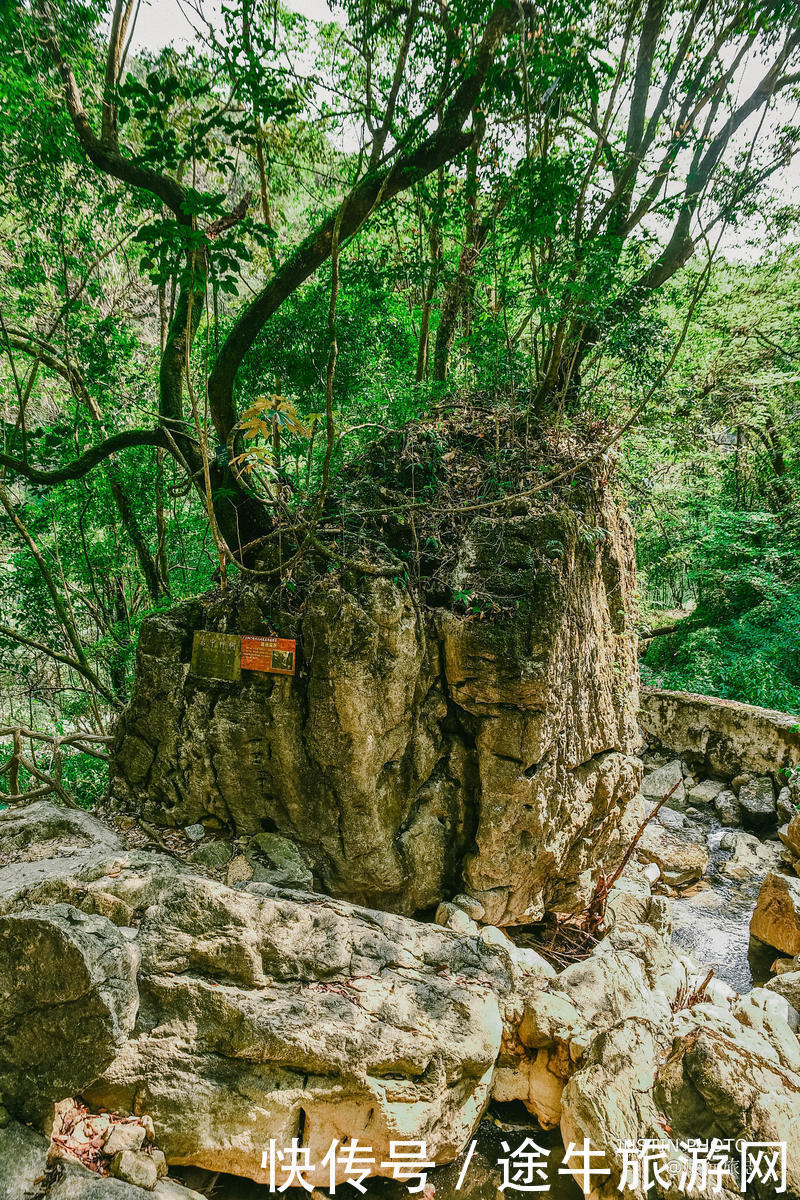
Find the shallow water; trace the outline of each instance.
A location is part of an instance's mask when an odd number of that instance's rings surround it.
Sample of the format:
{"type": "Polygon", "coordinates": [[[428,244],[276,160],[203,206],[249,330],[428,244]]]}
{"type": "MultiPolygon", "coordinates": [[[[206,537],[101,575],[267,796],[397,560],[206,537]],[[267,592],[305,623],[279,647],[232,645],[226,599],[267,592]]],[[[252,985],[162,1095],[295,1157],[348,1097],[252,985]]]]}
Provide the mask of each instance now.
{"type": "Polygon", "coordinates": [[[777,956],[776,951],[750,939],[749,925],[765,871],[746,880],[733,880],[720,873],[720,867],[733,852],[721,849],[720,843],[725,833],[731,832],[715,820],[706,827],[711,860],[704,882],[708,885],[692,894],[676,897],[671,902],[674,925],[673,944],[682,950],[690,953],[701,968],[713,967],[715,975],[742,994],[769,979],[769,967],[777,956]]]}

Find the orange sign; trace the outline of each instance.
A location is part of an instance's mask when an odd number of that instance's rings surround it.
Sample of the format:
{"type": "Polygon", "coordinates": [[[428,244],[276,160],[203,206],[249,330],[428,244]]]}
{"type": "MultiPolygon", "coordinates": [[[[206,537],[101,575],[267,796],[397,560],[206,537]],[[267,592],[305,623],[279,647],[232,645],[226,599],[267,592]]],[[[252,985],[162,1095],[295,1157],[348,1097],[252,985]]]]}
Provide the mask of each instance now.
{"type": "Polygon", "coordinates": [[[241,669],[291,675],[295,674],[296,640],[265,636],[241,636],[241,669]]]}

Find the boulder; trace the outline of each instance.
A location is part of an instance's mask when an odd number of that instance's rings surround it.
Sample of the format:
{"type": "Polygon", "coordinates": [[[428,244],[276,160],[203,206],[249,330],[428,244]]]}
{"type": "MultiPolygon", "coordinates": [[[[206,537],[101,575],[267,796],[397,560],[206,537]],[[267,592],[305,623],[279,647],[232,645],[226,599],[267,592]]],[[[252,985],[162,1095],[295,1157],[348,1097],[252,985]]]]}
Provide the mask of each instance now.
{"type": "Polygon", "coordinates": [[[765,986],[769,990],[784,998],[794,1009],[800,1012],[800,963],[793,963],[794,969],[782,972],[774,979],[770,980],[765,986]]]}
{"type": "Polygon", "coordinates": [[[230,860],[233,854],[230,844],[222,839],[216,838],[212,839],[206,839],[187,856],[187,862],[208,868],[215,871],[222,871],[230,860]]]}
{"type": "MultiPolygon", "coordinates": [[[[487,1102],[502,1035],[501,1010],[517,979],[545,977],[546,964],[515,962],[505,933],[488,927],[476,937],[330,899],[253,881],[237,889],[191,873],[166,855],[138,851],[93,850],[0,868],[0,919],[27,949],[29,974],[49,967],[47,940],[35,943],[36,919],[66,933],[65,978],[77,978],[83,963],[82,1002],[52,1007],[8,985],[1,992],[14,1017],[3,1025],[2,1090],[20,1103],[31,1098],[24,1084],[35,1078],[37,1100],[81,1093],[92,1108],[140,1114],[153,1128],[169,1161],[250,1176],[263,1184],[262,1153],[271,1136],[283,1147],[301,1134],[319,1163],[333,1139],[358,1138],[373,1145],[380,1162],[389,1159],[389,1142],[399,1136],[426,1140],[433,1161],[450,1161],[467,1140],[487,1102]],[[140,960],[137,981],[142,1003],[137,1016],[124,971],[114,965],[140,960]],[[70,1025],[63,1035],[54,1023],[62,1010],[70,1025]]],[[[15,971],[23,955],[3,953],[1,970],[15,971]]]]}
{"type": "MultiPolygon", "coordinates": [[[[591,1179],[594,1200],[610,1200],[623,1192],[643,1200],[646,1192],[625,1177],[623,1147],[650,1138],[664,1145],[667,1135],[676,1143],[712,1138],[787,1143],[787,1195],[800,1196],[800,1150],[792,1132],[800,1106],[800,1052],[795,1034],[779,1014],[753,992],[730,1007],[706,1002],[678,1009],[666,1020],[637,1013],[613,1024],[595,1037],[563,1090],[561,1129],[564,1140],[581,1146],[588,1137],[594,1150],[602,1151],[609,1175],[591,1179]]],[[[731,1180],[729,1191],[670,1189],[652,1184],[646,1194],[671,1200],[679,1195],[731,1197],[740,1194],[731,1180]]],[[[675,1148],[676,1169],[664,1173],[677,1183],[692,1176],[691,1158],[675,1148]]],[[[775,1195],[774,1183],[750,1184],[747,1194],[765,1200],[775,1195]]]]}
{"type": "Polygon", "coordinates": [[[767,775],[753,778],[739,788],[738,798],[743,824],[756,833],[772,832],[776,829],[778,821],[775,795],[772,780],[767,775]]]}
{"type": "Polygon", "coordinates": [[[781,839],[787,847],[796,857],[800,857],[800,814],[795,814],[790,821],[781,832],[781,839]]]}
{"type": "Polygon", "coordinates": [[[691,836],[692,829],[697,830],[698,826],[687,826],[680,830],[669,829],[655,820],[647,825],[636,848],[637,856],[644,861],[656,863],[660,869],[662,878],[668,885],[676,887],[686,886],[699,880],[707,869],[710,857],[702,830],[697,838],[691,836]]]}
{"type": "Polygon", "coordinates": [[[422,916],[463,890],[483,907],[488,924],[529,924],[548,910],[578,911],[587,900],[639,778],[637,711],[638,668],[629,615],[634,577],[633,544],[629,522],[609,490],[591,497],[591,524],[600,523],[607,534],[589,545],[572,508],[476,518],[453,552],[454,587],[507,596],[509,617],[479,623],[450,610],[414,605],[405,588],[388,580],[329,574],[307,585],[299,615],[280,632],[298,640],[298,671],[292,678],[249,671],[236,683],[200,677],[190,671],[193,634],[204,629],[260,635],[275,617],[271,586],[245,583],[149,617],[142,626],[132,701],[118,723],[109,783],[113,803],[157,824],[186,827],[196,823],[243,838],[269,831],[295,843],[324,891],[358,904],[422,916]]]}
{"type": "Polygon", "coordinates": [[[371,1144],[380,1162],[388,1158],[389,1142],[398,1132],[426,1141],[433,1161],[450,1161],[468,1137],[488,1099],[502,1028],[499,997],[512,986],[513,968],[508,953],[480,939],[316,896],[303,903],[262,883],[235,891],[211,880],[189,876],[176,878],[144,915],[137,938],[143,954],[139,984],[148,998],[142,1021],[101,1078],[83,1091],[92,1106],[149,1113],[168,1162],[245,1175],[264,1183],[260,1156],[270,1136],[283,1146],[301,1134],[318,1164],[335,1138],[358,1138],[371,1144]]]}
{"type": "Polygon", "coordinates": [[[780,853],[778,844],[761,842],[755,835],[739,831],[725,833],[720,842],[720,849],[734,851],[720,867],[720,873],[734,879],[741,880],[763,878],[767,871],[777,869],[779,865],[780,853]]]}
{"type": "Polygon", "coordinates": [[[680,759],[674,758],[663,766],[657,768],[644,777],[641,786],[641,792],[651,804],[662,800],[668,793],[673,792],[666,802],[666,806],[677,809],[683,808],[686,794],[683,782],[682,765],[680,759]]]}
{"type": "MultiPolygon", "coordinates": [[[[659,1070],[654,1094],[659,1107],[667,1113],[672,1137],[679,1140],[715,1137],[753,1142],[785,1143],[787,1154],[787,1195],[800,1195],[800,1149],[794,1132],[800,1107],[800,1053],[796,1037],[779,1016],[760,1012],[757,1005],[749,1005],[741,1014],[743,1021],[709,1005],[701,1005],[680,1015],[686,1028],[673,1042],[667,1060],[659,1070]]],[[[774,1183],[753,1181],[747,1193],[767,1200],[776,1194],[774,1183]]]]}
{"type": "Polygon", "coordinates": [[[50,857],[56,850],[59,855],[68,855],[78,850],[94,846],[118,848],[121,843],[115,834],[102,822],[84,810],[65,808],[44,799],[20,807],[12,806],[0,812],[0,863],[11,861],[33,861],[50,857]]]}
{"type": "Polygon", "coordinates": [[[792,798],[792,793],[787,785],[779,790],[776,803],[778,814],[778,819],[783,823],[789,823],[797,813],[797,808],[792,798]]]}
{"type": "Polygon", "coordinates": [[[720,793],[725,790],[725,785],[722,781],[708,779],[700,782],[688,789],[687,796],[688,802],[693,805],[713,805],[720,793]]]}
{"type": "Polygon", "coordinates": [[[50,1200],[206,1200],[201,1194],[166,1178],[160,1179],[151,1191],[145,1192],[139,1187],[121,1180],[98,1175],[70,1159],[49,1157],[50,1145],[45,1138],[27,1126],[12,1122],[0,1129],[0,1194],[4,1200],[33,1200],[36,1196],[50,1200]]]}
{"type": "Polygon", "coordinates": [[[127,1149],[118,1151],[113,1157],[109,1170],[110,1175],[134,1185],[138,1188],[150,1191],[154,1190],[158,1181],[158,1169],[155,1161],[146,1151],[140,1150],[127,1149]]]}
{"type": "Polygon", "coordinates": [[[714,800],[714,806],[722,824],[728,827],[739,827],[742,822],[741,809],[737,798],[733,791],[727,789],[720,792],[714,800]]]}
{"type": "Polygon", "coordinates": [[[800,955],[800,879],[793,878],[771,871],[764,879],[750,923],[750,932],[756,938],[789,956],[800,955]]]}
{"type": "Polygon", "coordinates": [[[250,839],[247,858],[256,867],[260,859],[265,865],[266,869],[259,870],[254,869],[253,877],[255,881],[268,882],[278,887],[290,887],[308,891],[313,885],[313,875],[296,845],[288,839],[271,832],[261,832],[250,839]]]}
{"type": "Polygon", "coordinates": [[[138,950],[106,917],[87,914],[68,904],[50,904],[0,916],[0,1091],[9,1110],[29,1120],[41,1114],[47,1104],[82,1090],[106,1068],[133,1027],[139,1002],[136,980],[138,950]]]}

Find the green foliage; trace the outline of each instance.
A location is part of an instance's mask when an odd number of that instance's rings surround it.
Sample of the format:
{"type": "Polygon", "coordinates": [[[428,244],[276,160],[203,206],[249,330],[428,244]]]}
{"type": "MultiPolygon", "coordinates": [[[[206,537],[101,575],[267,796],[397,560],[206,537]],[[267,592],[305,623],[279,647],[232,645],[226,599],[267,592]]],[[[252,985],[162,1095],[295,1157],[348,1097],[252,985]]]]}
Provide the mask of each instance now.
{"type": "Polygon", "coordinates": [[[800,258],[794,249],[754,267],[730,265],[720,271],[698,310],[687,346],[646,429],[629,437],[624,469],[638,532],[637,549],[649,627],[670,623],[677,614],[685,624],[674,635],[653,638],[643,660],[643,677],[662,686],[719,695],[789,711],[800,711],[800,422],[800,389],[796,367],[800,354],[800,331],[795,300],[800,258]]]}

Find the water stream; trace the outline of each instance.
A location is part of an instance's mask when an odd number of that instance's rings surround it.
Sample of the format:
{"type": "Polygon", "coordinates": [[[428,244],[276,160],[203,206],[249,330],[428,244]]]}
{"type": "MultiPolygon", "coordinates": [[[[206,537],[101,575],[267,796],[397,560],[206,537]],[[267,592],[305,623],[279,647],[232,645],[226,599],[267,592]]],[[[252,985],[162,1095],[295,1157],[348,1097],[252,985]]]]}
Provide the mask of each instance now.
{"type": "Polygon", "coordinates": [[[742,994],[769,980],[770,966],[777,956],[777,951],[750,940],[749,925],[761,884],[768,868],[750,875],[744,880],[734,880],[720,872],[720,867],[732,854],[720,845],[725,834],[731,832],[714,819],[706,825],[707,839],[711,857],[709,867],[701,885],[674,898],[671,902],[674,926],[673,944],[693,957],[701,969],[713,967],[716,976],[742,994]]]}

